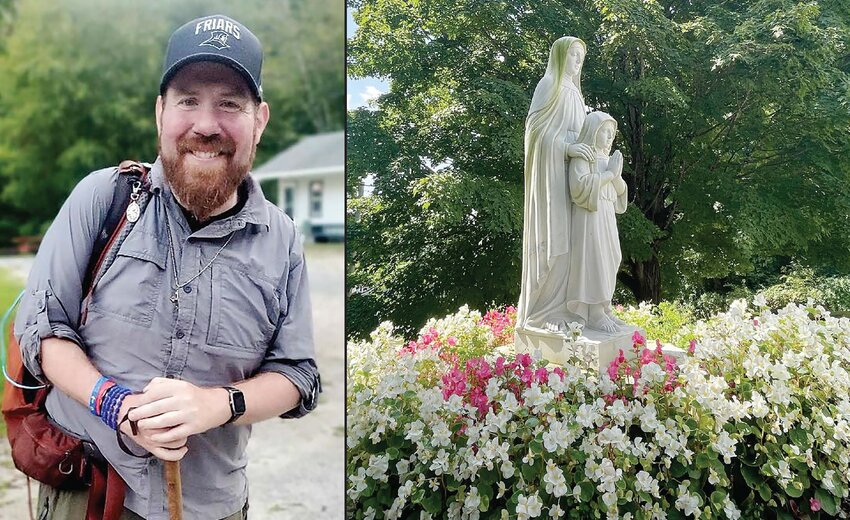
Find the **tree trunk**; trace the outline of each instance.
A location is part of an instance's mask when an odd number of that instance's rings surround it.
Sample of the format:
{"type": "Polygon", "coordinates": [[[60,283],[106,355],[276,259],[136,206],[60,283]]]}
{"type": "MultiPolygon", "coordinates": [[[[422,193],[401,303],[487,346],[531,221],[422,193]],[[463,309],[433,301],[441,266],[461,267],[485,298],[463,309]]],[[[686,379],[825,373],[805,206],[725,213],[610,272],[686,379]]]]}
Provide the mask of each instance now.
{"type": "Polygon", "coordinates": [[[629,262],[630,272],[629,283],[627,284],[634,294],[637,302],[642,302],[647,301],[657,304],[661,302],[660,293],[661,284],[660,269],[660,264],[656,255],[647,260],[642,262],[629,262]]]}

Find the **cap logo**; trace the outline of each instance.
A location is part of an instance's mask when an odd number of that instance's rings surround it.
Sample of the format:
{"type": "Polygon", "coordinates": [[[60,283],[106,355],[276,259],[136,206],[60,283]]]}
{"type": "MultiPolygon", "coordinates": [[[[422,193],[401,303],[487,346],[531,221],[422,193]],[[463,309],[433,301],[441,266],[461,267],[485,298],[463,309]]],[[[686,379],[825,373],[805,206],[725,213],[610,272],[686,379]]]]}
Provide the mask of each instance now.
{"type": "Polygon", "coordinates": [[[228,20],[221,18],[209,18],[204,20],[197,22],[195,29],[195,35],[197,35],[201,32],[208,32],[213,31],[220,32],[224,32],[233,36],[238,40],[241,39],[240,29],[238,25],[228,20]]]}
{"type": "Polygon", "coordinates": [[[205,41],[199,44],[199,46],[209,46],[214,47],[220,50],[226,48],[230,47],[227,43],[228,38],[228,34],[222,31],[214,31],[210,37],[205,41]]]}

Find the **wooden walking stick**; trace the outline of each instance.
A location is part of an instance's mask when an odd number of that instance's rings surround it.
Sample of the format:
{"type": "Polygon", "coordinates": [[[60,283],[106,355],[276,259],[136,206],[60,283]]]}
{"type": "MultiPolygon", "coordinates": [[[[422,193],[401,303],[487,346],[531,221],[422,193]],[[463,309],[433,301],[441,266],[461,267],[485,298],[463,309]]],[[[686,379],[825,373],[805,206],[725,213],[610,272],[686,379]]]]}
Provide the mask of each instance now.
{"type": "Polygon", "coordinates": [[[164,461],[164,469],[169,516],[170,520],[182,520],[182,489],[180,469],[180,462],[179,461],[164,461]]]}

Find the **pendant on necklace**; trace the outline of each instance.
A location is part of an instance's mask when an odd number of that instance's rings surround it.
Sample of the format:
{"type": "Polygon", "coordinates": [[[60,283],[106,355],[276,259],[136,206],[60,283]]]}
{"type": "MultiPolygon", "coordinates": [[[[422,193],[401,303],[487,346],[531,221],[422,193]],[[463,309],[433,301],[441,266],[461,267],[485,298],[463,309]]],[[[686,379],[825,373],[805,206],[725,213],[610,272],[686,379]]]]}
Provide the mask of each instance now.
{"type": "Polygon", "coordinates": [[[135,201],[131,201],[126,210],[126,217],[129,222],[134,223],[139,219],[141,211],[139,204],[135,201]]]}
{"type": "Polygon", "coordinates": [[[176,289],[170,299],[170,300],[176,307],[178,304],[178,299],[179,289],[180,288],[176,289]]]}

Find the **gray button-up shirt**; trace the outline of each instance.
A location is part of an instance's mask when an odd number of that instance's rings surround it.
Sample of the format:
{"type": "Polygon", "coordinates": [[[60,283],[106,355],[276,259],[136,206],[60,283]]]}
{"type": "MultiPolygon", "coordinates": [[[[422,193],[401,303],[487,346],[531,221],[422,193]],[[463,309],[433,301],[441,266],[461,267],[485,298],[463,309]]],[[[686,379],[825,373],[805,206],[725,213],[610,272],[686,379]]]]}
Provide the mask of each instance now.
{"type": "MultiPolygon", "coordinates": [[[[249,177],[249,197],[239,214],[212,223],[192,233],[165,180],[159,160],[150,172],[151,192],[149,204],[121,246],[112,265],[98,283],[90,299],[82,303],[81,287],[93,244],[112,201],[117,174],[115,167],[94,172],[79,182],[46,233],[32,269],[17,317],[15,330],[27,369],[41,379],[40,350],[42,338],[53,336],[74,340],[102,373],[139,392],[157,375],[182,379],[201,386],[224,386],[263,372],[279,372],[292,380],[303,394],[310,391],[310,371],[315,370],[310,302],[301,240],[291,219],[264,198],[258,183],[249,177]],[[184,282],[197,274],[215,256],[232,232],[233,237],[209,268],[179,292],[179,306],[172,303],[175,273],[167,237],[166,217],[170,224],[179,281],[184,282]],[[87,316],[81,321],[82,308],[87,304],[87,316]]],[[[246,447],[252,428],[230,424],[188,438],[188,452],[181,464],[185,517],[195,519],[220,519],[241,510],[247,498],[246,447]]],[[[132,458],[118,447],[115,434],[85,407],[55,388],[47,398],[47,411],[60,426],[78,437],[92,440],[128,484],[125,506],[148,519],[167,519],[164,480],[159,460],[132,458]]]]}

